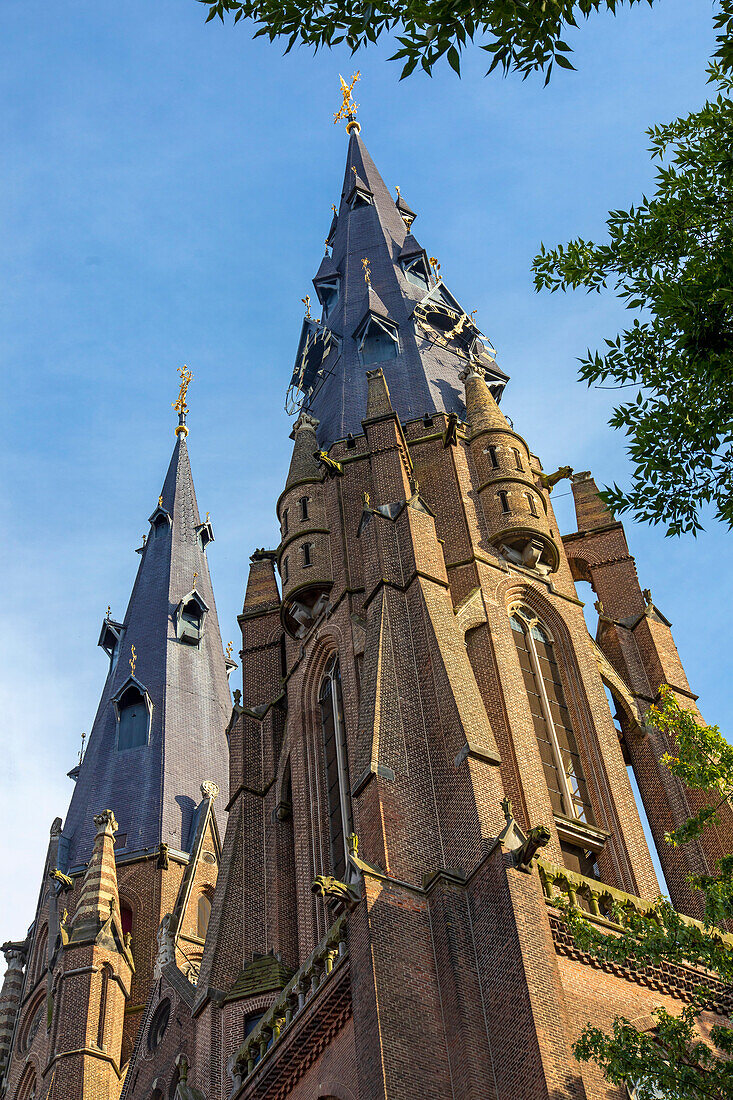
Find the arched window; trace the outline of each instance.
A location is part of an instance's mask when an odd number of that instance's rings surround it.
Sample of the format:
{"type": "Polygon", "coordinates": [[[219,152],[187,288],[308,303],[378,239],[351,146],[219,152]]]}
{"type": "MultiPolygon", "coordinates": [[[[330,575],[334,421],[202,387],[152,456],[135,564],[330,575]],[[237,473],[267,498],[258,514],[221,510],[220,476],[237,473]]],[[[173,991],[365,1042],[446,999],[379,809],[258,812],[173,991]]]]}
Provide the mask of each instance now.
{"type": "Polygon", "coordinates": [[[206,936],[212,908],[210,897],[202,893],[198,899],[197,914],[197,935],[204,940],[206,936]]]}
{"type": "Polygon", "coordinates": [[[343,713],[343,703],[340,671],[338,658],[334,656],[327,670],[319,692],[326,772],[327,800],[332,868],[332,872],[337,878],[345,876],[346,866],[346,838],[352,831],[351,799],[348,768],[347,746],[343,713]]]}
{"type": "Polygon", "coordinates": [[[97,1047],[101,1050],[105,1049],[105,1034],[107,1011],[109,988],[109,982],[111,971],[109,965],[104,965],[101,972],[100,979],[100,998],[98,1022],[97,1047]]]}
{"type": "Polygon", "coordinates": [[[586,782],[583,774],[575,735],[566,703],[552,640],[547,630],[531,609],[523,605],[513,610],[510,619],[543,765],[552,808],[556,814],[593,824],[593,817],[586,782]]]}
{"type": "Polygon", "coordinates": [[[149,721],[149,710],[144,696],[134,684],[130,684],[120,697],[117,704],[118,716],[118,732],[117,749],[121,751],[141,746],[147,744],[149,721]]]}
{"type": "Polygon", "coordinates": [[[133,928],[133,913],[131,908],[122,898],[120,901],[120,918],[123,935],[132,934],[133,928]]]}

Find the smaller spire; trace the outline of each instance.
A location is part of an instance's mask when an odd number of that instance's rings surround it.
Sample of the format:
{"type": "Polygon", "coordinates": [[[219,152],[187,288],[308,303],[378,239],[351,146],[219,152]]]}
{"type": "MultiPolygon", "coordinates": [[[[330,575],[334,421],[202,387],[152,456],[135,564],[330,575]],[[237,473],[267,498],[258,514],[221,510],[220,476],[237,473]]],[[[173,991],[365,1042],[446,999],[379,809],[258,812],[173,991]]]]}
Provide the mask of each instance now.
{"type": "Polygon", "coordinates": [[[113,812],[108,809],[94,816],[94,823],[97,829],[92,855],[86,871],[80,896],[72,922],[72,940],[76,941],[96,938],[99,931],[115,914],[119,914],[119,901],[114,851],[114,835],[117,831],[118,825],[113,812]]]}
{"type": "Polygon", "coordinates": [[[370,420],[393,412],[388,386],[382,368],[366,371],[368,386],[366,420],[370,420]]]}
{"type": "Polygon", "coordinates": [[[476,436],[480,431],[495,429],[506,429],[511,430],[507,421],[497,404],[485,380],[484,374],[476,363],[472,361],[461,376],[465,386],[466,419],[470,429],[471,436],[476,436]]]}
{"type": "Polygon", "coordinates": [[[178,425],[175,430],[176,436],[184,435],[184,437],[188,435],[188,429],[186,425],[186,417],[188,410],[186,399],[187,389],[193,377],[192,373],[185,364],[177,369],[180,376],[180,388],[178,397],[172,406],[178,413],[179,419],[178,425]]]}
{"type": "Polygon", "coordinates": [[[360,70],[352,75],[351,84],[347,84],[342,75],[339,76],[343,101],[339,110],[334,116],[334,124],[338,124],[341,119],[347,118],[346,131],[348,135],[353,131],[358,134],[361,128],[359,123],[356,120],[356,113],[360,104],[355,103],[353,99],[352,92],[355,85],[360,78],[360,70]]]}
{"type": "Polygon", "coordinates": [[[290,436],[295,442],[285,489],[286,490],[298,482],[309,480],[321,480],[321,473],[319,464],[314,456],[319,449],[316,434],[319,421],[303,410],[295,422],[290,436]]]}

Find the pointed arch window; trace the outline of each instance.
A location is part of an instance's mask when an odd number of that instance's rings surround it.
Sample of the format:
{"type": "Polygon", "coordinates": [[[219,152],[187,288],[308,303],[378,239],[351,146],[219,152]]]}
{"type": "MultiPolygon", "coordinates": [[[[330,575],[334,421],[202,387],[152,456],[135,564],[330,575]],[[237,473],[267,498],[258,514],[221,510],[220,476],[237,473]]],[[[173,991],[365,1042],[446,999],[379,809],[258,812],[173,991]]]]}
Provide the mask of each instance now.
{"type": "Polygon", "coordinates": [[[211,910],[212,906],[210,898],[204,893],[199,896],[197,908],[197,934],[201,939],[205,939],[211,914],[211,910]]]}
{"type": "Polygon", "coordinates": [[[396,325],[382,318],[369,314],[365,322],[357,332],[356,337],[361,365],[366,366],[387,360],[396,358],[399,351],[399,343],[396,325]]]}
{"type": "Polygon", "coordinates": [[[557,814],[589,824],[593,824],[593,815],[587,786],[582,769],[577,743],[564,693],[551,634],[529,607],[523,605],[512,609],[510,620],[529,703],[553,811],[557,814]]]}
{"type": "Polygon", "coordinates": [[[327,804],[332,874],[338,878],[344,878],[346,871],[346,838],[352,831],[352,812],[340,669],[338,657],[334,656],[327,669],[319,693],[326,774],[327,804]]]}
{"type": "Polygon", "coordinates": [[[152,707],[147,692],[134,680],[129,680],[113,700],[118,719],[117,750],[123,751],[147,745],[152,707]]]}

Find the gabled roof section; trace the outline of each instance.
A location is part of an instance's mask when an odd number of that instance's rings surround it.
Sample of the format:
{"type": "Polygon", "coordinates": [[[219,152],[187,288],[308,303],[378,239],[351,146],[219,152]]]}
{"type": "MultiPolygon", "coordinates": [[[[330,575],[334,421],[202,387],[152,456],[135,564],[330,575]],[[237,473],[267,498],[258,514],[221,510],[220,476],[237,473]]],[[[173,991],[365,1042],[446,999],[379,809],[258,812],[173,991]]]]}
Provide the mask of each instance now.
{"type": "MultiPolygon", "coordinates": [[[[383,367],[396,413],[402,422],[437,412],[452,413],[465,420],[463,389],[459,376],[466,365],[465,358],[424,338],[411,318],[415,303],[423,298],[426,290],[407,278],[401,261],[425,253],[409,229],[415,214],[400,195],[395,203],[356,128],[351,129],[340,206],[328,233],[333,255],[323,259],[317,278],[339,273],[340,293],[320,328],[339,338],[326,355],[319,345],[325,337],[312,335],[310,354],[303,357],[309,335],[303,328],[293,382],[303,396],[303,406],[319,421],[318,440],[321,447],[328,448],[334,441],[359,434],[366,409],[367,388],[365,370],[359,358],[358,333],[369,310],[393,324],[400,331],[399,355],[375,366],[383,367]],[[368,197],[370,202],[352,204],[350,200],[357,192],[368,197]],[[365,280],[364,260],[368,260],[369,281],[365,280]]],[[[432,286],[434,277],[425,271],[432,286]]]]}
{"type": "Polygon", "coordinates": [[[68,848],[68,867],[72,869],[88,861],[95,837],[88,808],[110,807],[127,839],[126,853],[156,849],[162,841],[174,850],[183,850],[188,839],[192,817],[200,799],[199,784],[209,777],[225,790],[228,783],[228,752],[225,732],[231,709],[225,662],[202,532],[207,526],[201,522],[191,472],[185,432],[179,432],[157,505],[151,515],[151,522],[164,517],[170,531],[164,536],[147,539],[123,623],[104,622],[103,635],[119,632],[120,637],[102,694],[63,830],[64,845],[68,848]],[[133,774],[124,753],[117,752],[117,700],[133,684],[150,704],[149,742],[138,753],[133,774]],[[175,610],[183,600],[194,598],[206,612],[205,628],[197,645],[184,645],[177,635],[175,610]]]}

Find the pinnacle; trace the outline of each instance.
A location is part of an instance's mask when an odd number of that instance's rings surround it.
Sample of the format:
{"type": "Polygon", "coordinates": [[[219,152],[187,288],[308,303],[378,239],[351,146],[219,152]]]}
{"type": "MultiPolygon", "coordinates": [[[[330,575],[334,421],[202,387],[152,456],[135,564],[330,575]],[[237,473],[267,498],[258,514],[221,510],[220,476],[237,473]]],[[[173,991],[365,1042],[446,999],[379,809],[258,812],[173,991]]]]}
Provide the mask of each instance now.
{"type": "Polygon", "coordinates": [[[92,855],[86,871],[79,900],[72,921],[72,939],[77,941],[88,936],[94,937],[112,914],[120,911],[114,852],[114,836],[118,828],[114,813],[108,809],[94,816],[94,823],[97,829],[92,855]]]}
{"type": "Polygon", "coordinates": [[[315,432],[320,422],[306,412],[301,412],[293,428],[291,435],[295,442],[285,489],[286,490],[298,482],[309,480],[321,480],[320,467],[314,456],[319,448],[315,432]]]}
{"type": "Polygon", "coordinates": [[[382,369],[378,368],[366,372],[368,387],[366,415],[365,419],[370,420],[393,412],[388,386],[382,369]]]}

